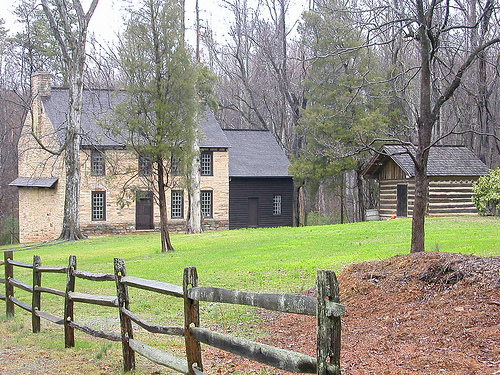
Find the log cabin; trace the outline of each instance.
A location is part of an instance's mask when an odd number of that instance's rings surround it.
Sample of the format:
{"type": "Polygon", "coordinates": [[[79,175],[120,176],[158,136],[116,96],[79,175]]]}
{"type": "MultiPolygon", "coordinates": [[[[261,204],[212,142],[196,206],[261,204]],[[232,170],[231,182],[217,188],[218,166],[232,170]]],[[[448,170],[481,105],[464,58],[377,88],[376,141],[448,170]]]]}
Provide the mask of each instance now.
{"type": "MultiPolygon", "coordinates": [[[[429,201],[427,211],[429,216],[439,216],[477,214],[477,210],[472,201],[472,185],[479,177],[488,173],[488,167],[465,146],[451,146],[436,146],[430,149],[428,164],[429,194],[429,201]]],[[[413,212],[415,178],[413,161],[410,155],[411,149],[400,145],[384,145],[371,159],[363,170],[362,174],[365,179],[377,179],[379,187],[379,197],[378,208],[380,218],[403,217],[411,216],[413,212]]]]}

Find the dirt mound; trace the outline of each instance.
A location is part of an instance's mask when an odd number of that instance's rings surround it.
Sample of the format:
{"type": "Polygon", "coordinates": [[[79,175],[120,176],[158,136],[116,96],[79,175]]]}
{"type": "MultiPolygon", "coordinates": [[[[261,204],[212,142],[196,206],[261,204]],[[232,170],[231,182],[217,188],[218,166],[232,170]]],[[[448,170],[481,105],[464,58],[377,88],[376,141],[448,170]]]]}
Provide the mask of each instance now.
{"type": "MultiPolygon", "coordinates": [[[[479,257],[471,255],[427,252],[419,254],[401,255],[382,261],[354,264],[343,269],[338,276],[340,287],[341,301],[347,308],[346,314],[342,319],[342,335],[341,364],[343,374],[500,374],[500,257],[479,257]]],[[[315,356],[315,317],[264,313],[265,329],[269,335],[258,341],[315,356]]],[[[209,373],[253,372],[263,370],[264,366],[212,349],[204,348],[204,365],[209,373]]],[[[280,373],[266,367],[266,373],[280,373]]]]}

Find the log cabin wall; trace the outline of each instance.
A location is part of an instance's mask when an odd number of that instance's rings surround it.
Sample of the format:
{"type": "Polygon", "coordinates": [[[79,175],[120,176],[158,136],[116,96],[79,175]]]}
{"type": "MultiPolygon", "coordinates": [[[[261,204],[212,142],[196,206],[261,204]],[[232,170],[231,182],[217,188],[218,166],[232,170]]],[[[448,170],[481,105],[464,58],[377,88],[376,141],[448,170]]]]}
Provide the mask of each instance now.
{"type": "MultiPolygon", "coordinates": [[[[477,214],[477,210],[472,200],[472,183],[477,181],[478,177],[429,177],[429,197],[428,216],[460,215],[477,214]]],[[[414,188],[415,186],[413,178],[405,179],[398,179],[386,180],[381,178],[380,183],[380,193],[379,214],[382,219],[387,219],[397,215],[397,185],[407,185],[408,189],[407,206],[407,216],[411,217],[413,212],[414,196],[414,188]]]]}

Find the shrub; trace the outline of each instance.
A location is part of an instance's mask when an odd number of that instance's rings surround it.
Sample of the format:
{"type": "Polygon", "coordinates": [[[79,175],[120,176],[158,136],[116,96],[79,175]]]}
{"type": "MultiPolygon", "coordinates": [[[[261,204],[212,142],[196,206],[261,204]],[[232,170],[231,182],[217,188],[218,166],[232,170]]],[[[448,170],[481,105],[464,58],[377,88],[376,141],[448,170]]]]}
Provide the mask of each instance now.
{"type": "Polygon", "coordinates": [[[495,168],[497,169],[490,170],[488,174],[479,178],[478,182],[473,184],[473,196],[472,198],[480,214],[485,215],[493,215],[498,213],[498,209],[500,209],[500,168],[495,168]]]}

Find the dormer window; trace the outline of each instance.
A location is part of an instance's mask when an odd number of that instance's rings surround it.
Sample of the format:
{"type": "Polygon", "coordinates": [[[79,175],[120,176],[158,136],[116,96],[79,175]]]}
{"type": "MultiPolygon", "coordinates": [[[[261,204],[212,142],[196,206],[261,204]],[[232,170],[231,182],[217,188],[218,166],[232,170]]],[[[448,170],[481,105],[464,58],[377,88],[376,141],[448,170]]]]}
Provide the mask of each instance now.
{"type": "Polygon", "coordinates": [[[201,155],[201,175],[204,176],[212,176],[213,174],[213,153],[211,152],[202,152],[201,155]]]}
{"type": "Polygon", "coordinates": [[[105,174],[105,162],[104,151],[93,148],[91,151],[91,175],[96,176],[104,176],[105,174]]]}

